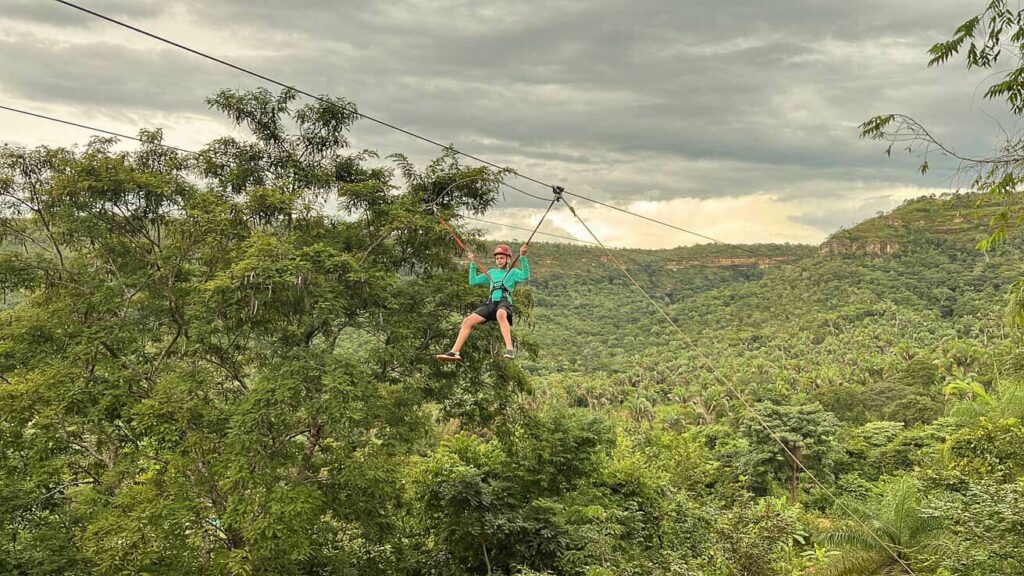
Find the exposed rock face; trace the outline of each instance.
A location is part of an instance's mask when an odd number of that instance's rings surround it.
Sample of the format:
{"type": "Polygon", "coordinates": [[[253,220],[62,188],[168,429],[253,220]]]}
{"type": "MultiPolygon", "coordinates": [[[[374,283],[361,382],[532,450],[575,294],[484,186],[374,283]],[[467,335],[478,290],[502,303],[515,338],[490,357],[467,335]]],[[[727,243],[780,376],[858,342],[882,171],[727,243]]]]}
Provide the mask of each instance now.
{"type": "Polygon", "coordinates": [[[700,266],[723,267],[729,266],[752,267],[764,268],[779,265],[791,259],[791,257],[783,257],[771,258],[750,256],[752,257],[717,257],[697,258],[667,261],[665,267],[673,270],[695,266],[700,266]]]}
{"type": "Polygon", "coordinates": [[[887,254],[886,255],[895,253],[900,247],[897,242],[888,240],[884,240],[880,241],[871,241],[865,246],[865,250],[869,253],[877,255],[887,254]]]}
{"type": "Polygon", "coordinates": [[[850,241],[834,239],[825,242],[821,245],[819,251],[822,255],[854,253],[865,253],[879,256],[892,254],[900,249],[900,244],[892,240],[880,240],[850,241]]]}
{"type": "MultiPolygon", "coordinates": [[[[750,256],[752,257],[703,257],[674,260],[669,260],[664,263],[666,269],[676,270],[696,266],[723,267],[751,267],[766,268],[782,264],[793,259],[788,256],[771,258],[750,256]]],[[[604,263],[612,263],[608,256],[604,255],[599,258],[604,263]]],[[[628,268],[634,266],[620,260],[620,263],[628,268]]]]}
{"type": "MultiPolygon", "coordinates": [[[[698,257],[664,261],[664,267],[671,270],[677,270],[695,266],[718,267],[724,267],[767,268],[784,264],[794,259],[792,256],[764,257],[752,256],[744,257],[698,257]]],[[[532,262],[535,267],[534,273],[543,273],[548,270],[557,268],[560,259],[552,257],[536,258],[532,262]]],[[[616,264],[606,255],[600,255],[597,260],[585,257],[574,259],[574,264],[586,264],[599,262],[612,265],[616,264]]],[[[628,268],[633,268],[637,265],[620,258],[618,263],[628,268]]],[[[463,257],[458,260],[464,265],[469,265],[469,260],[463,257]]],[[[490,267],[489,263],[483,262],[478,264],[482,268],[490,267]]]]}

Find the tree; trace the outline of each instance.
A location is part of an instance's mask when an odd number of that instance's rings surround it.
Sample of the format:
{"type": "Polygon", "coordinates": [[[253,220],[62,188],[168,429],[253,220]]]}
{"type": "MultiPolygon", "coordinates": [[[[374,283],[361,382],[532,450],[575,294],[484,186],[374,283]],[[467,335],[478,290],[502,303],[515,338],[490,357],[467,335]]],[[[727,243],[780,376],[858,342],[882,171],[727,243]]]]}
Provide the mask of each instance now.
{"type": "MultiPolygon", "coordinates": [[[[606,420],[581,410],[549,408],[524,415],[525,421],[511,436],[498,436],[490,441],[464,434],[447,439],[417,470],[413,483],[415,506],[425,542],[425,570],[450,574],[509,573],[514,565],[539,570],[549,569],[572,557],[568,551],[590,543],[578,535],[581,526],[590,523],[582,510],[604,501],[589,488],[601,481],[601,466],[614,441],[606,420]],[[581,491],[590,498],[575,497],[576,491],[581,491]]],[[[617,541],[621,535],[614,532],[612,540],[617,541]]]]}
{"type": "Polygon", "coordinates": [[[971,576],[980,576],[998,574],[1018,574],[1024,564],[1024,540],[1020,536],[1024,531],[1024,485],[1020,482],[1004,484],[994,483],[986,479],[964,484],[960,481],[957,491],[943,491],[938,494],[935,509],[946,521],[946,534],[944,540],[947,551],[942,557],[941,565],[952,574],[971,576]]]}
{"type": "Polygon", "coordinates": [[[855,521],[849,520],[836,525],[821,536],[826,544],[839,550],[839,554],[827,560],[825,564],[814,569],[812,573],[824,576],[880,576],[906,573],[908,567],[918,574],[931,566],[940,547],[941,525],[938,519],[922,512],[920,491],[916,483],[907,476],[891,479],[883,488],[883,492],[863,508],[852,503],[847,504],[851,509],[864,512],[859,514],[868,528],[855,521]]]}
{"type": "Polygon", "coordinates": [[[982,417],[977,423],[951,436],[947,442],[946,450],[956,469],[962,474],[979,479],[1011,483],[1024,476],[1024,425],[1016,419],[999,420],[994,422],[982,417]]]}
{"type": "Polygon", "coordinates": [[[0,312],[0,470],[3,474],[0,553],[14,573],[293,574],[393,573],[403,491],[394,479],[406,458],[426,443],[431,415],[460,419],[469,428],[495,425],[511,412],[527,382],[521,372],[486,358],[452,375],[423,354],[449,337],[455,319],[476,302],[452,260],[453,244],[434,218],[421,213],[426,191],[470,172],[479,177],[450,191],[441,210],[479,213],[495,202],[498,177],[462,167],[450,152],[431,165],[422,187],[396,188],[389,168],[365,166],[371,152],[350,150],[346,133],[356,118],[353,106],[336,99],[297,106],[294,91],[221,91],[208,102],[252,133],[252,139],[218,138],[193,157],[161,147],[159,132],[142,132],[143,146],[136,152],[114,152],[112,139],[94,139],[84,150],[3,148],[0,152],[0,241],[21,248],[0,253],[0,279],[24,297],[17,307],[0,312]],[[332,217],[323,207],[336,201],[344,217],[332,217]]]}
{"type": "Polygon", "coordinates": [[[796,517],[796,508],[787,506],[783,499],[761,499],[756,502],[740,502],[722,518],[719,528],[721,532],[719,537],[723,550],[725,574],[747,576],[773,576],[789,572],[782,569],[792,542],[805,536],[796,517]]]}
{"type": "Polygon", "coordinates": [[[840,436],[845,452],[844,465],[841,474],[855,474],[865,479],[876,480],[881,476],[894,473],[902,468],[910,468],[909,463],[905,462],[905,455],[899,451],[897,441],[905,431],[904,423],[880,421],[868,423],[858,428],[844,429],[840,436]]]}
{"type": "MultiPolygon", "coordinates": [[[[991,219],[992,233],[977,246],[984,250],[994,248],[1008,239],[1021,223],[1020,183],[1024,182],[1024,139],[1018,130],[1005,130],[995,153],[990,156],[967,156],[957,153],[953,145],[939,140],[923,125],[911,116],[897,113],[875,116],[860,125],[862,137],[889,142],[886,153],[890,154],[894,145],[900,145],[911,153],[920,153],[924,158],[920,166],[922,174],[929,169],[928,154],[937,152],[958,162],[969,188],[1002,201],[1005,205],[991,219]]],[[[989,0],[982,12],[970,18],[957,27],[950,39],[936,43],[930,49],[928,66],[941,65],[963,52],[967,68],[989,69],[1008,61],[1010,66],[991,75],[999,79],[988,86],[984,95],[986,99],[1004,99],[1013,115],[1024,116],[1024,10],[1005,0],[989,0]]],[[[1016,326],[1024,326],[1024,279],[1015,285],[1009,302],[1008,317],[1016,326]]]]}
{"type": "Polygon", "coordinates": [[[796,406],[777,405],[765,402],[753,406],[759,418],[744,421],[742,427],[751,445],[751,452],[747,455],[746,468],[754,470],[783,471],[788,478],[790,502],[796,502],[798,494],[798,477],[803,469],[826,463],[834,446],[839,423],[835,416],[816,403],[796,406]],[[761,424],[762,419],[775,433],[777,438],[769,434],[761,424]],[[779,446],[779,440],[785,447],[779,446]]]}

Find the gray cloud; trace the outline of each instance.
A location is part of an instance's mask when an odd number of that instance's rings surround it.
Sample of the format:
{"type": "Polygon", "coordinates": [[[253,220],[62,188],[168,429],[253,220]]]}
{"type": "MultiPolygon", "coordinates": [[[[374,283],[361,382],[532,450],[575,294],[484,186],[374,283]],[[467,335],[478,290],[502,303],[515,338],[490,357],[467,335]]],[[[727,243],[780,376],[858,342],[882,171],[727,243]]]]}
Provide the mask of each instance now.
{"type": "MultiPolygon", "coordinates": [[[[859,141],[856,125],[874,114],[901,110],[919,117],[964,152],[990,149],[996,130],[976,108],[983,103],[976,93],[985,71],[964,72],[957,64],[928,70],[926,50],[973,13],[955,0],[824,2],[813,0],[712,2],[614,1],[525,2],[401,0],[389,3],[313,0],[297,4],[265,0],[184,1],[173,4],[107,0],[87,4],[173,38],[184,29],[194,31],[183,41],[314,92],[347,96],[367,112],[545,180],[564,183],[603,199],[665,199],[682,196],[705,198],[759,193],[826,199],[854,184],[946,186],[954,164],[932,158],[933,174],[915,176],[918,159],[899,155],[886,159],[879,144],[859,141]]],[[[121,111],[144,122],[147,115],[210,115],[202,99],[220,87],[255,87],[254,80],[53,4],[16,0],[0,17],[12,31],[0,38],[0,92],[23,100],[61,103],[83,110],[121,111]],[[57,42],[64,31],[87,31],[96,41],[57,42]]],[[[426,160],[437,150],[361,121],[353,133],[356,144],[426,160]]],[[[824,210],[804,222],[824,227],[846,219],[824,210]]],[[[997,104],[985,106],[1001,123],[1013,122],[997,104]]],[[[529,206],[532,201],[510,197],[510,206],[529,206]]]]}
{"type": "MultiPolygon", "coordinates": [[[[3,12],[0,14],[0,18],[45,24],[74,27],[87,25],[81,13],[52,2],[41,2],[37,0],[4,0],[3,12]]],[[[95,0],[82,2],[88,8],[114,17],[135,19],[153,17],[163,12],[166,3],[157,0],[95,0]]]]}
{"type": "MultiPolygon", "coordinates": [[[[226,84],[222,72],[214,67],[183,61],[180,55],[170,50],[147,51],[127,50],[122,46],[100,42],[84,45],[49,44],[38,38],[23,38],[14,40],[0,40],[0,50],[5,56],[0,62],[0,87],[11,95],[25,99],[76,105],[91,109],[140,111],[155,110],[163,112],[201,112],[205,110],[204,98],[219,87],[226,84]]],[[[237,77],[234,83],[256,84],[237,77]]]]}

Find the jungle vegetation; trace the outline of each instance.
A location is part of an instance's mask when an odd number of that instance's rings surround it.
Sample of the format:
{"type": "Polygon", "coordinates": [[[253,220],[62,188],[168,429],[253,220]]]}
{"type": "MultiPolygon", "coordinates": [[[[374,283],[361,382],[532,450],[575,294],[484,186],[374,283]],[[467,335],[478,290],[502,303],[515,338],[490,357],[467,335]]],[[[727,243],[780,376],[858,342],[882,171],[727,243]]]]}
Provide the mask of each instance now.
{"type": "MultiPolygon", "coordinates": [[[[599,248],[536,242],[531,249],[535,278],[517,296],[517,362],[501,360],[496,327],[478,329],[456,367],[433,361],[483,295],[466,285],[465,265],[447,232],[422,208],[448,189],[438,208],[470,238],[473,226],[458,215],[482,215],[498,201],[501,174],[465,165],[448,152],[426,166],[349,147],[354,106],[341,100],[302,104],[293,92],[224,90],[208,103],[248,131],[250,137],[217,139],[193,155],[167,149],[156,131],[142,132],[143,146],[126,153],[105,137],[76,148],[0,148],[0,481],[0,573],[20,575],[135,574],[512,575],[1007,575],[1024,574],[1024,353],[1021,331],[1021,239],[1016,233],[1018,161],[981,175],[974,192],[921,198],[835,234],[821,246],[749,245],[766,260],[719,245],[615,252],[692,341],[682,341],[599,248]]],[[[1022,44],[1021,16],[996,0],[980,20],[963,25],[938,61],[999,32],[1022,44]]],[[[1024,74],[1003,79],[991,96],[1015,98],[1024,74]]],[[[866,135],[884,139],[894,119],[866,123],[866,135]]],[[[986,66],[985,52],[971,48],[967,61],[986,66]]]]}

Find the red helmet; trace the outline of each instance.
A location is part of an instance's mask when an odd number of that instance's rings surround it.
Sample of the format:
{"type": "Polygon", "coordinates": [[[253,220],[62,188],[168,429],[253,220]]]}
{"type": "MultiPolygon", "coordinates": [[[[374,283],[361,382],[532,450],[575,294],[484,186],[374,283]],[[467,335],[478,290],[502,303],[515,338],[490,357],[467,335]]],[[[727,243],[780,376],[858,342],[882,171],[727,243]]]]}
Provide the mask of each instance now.
{"type": "Polygon", "coordinates": [[[512,253],[510,247],[503,244],[496,247],[493,252],[493,256],[501,255],[505,255],[507,257],[512,258],[512,253]]]}

